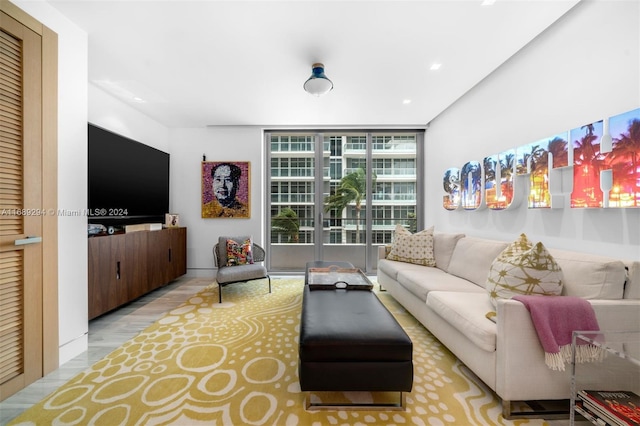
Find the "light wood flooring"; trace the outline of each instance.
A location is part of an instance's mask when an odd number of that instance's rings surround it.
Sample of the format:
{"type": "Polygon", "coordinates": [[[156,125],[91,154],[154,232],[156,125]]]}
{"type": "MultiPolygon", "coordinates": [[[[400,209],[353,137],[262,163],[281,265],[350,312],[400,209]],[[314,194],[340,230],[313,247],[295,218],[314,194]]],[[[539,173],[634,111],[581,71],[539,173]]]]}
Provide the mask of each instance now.
{"type": "MultiPolygon", "coordinates": [[[[166,286],[150,293],[118,309],[89,322],[88,345],[88,350],[63,365],[58,369],[19,392],[0,403],[0,426],[4,426],[10,421],[54,391],[76,375],[89,367],[117,348],[158,319],[166,312],[182,304],[188,297],[197,293],[213,281],[209,278],[182,277],[166,286]]],[[[569,420],[554,420],[548,422],[550,426],[562,426],[569,425],[569,420]]],[[[581,426],[591,424],[585,421],[575,423],[581,426]]]]}

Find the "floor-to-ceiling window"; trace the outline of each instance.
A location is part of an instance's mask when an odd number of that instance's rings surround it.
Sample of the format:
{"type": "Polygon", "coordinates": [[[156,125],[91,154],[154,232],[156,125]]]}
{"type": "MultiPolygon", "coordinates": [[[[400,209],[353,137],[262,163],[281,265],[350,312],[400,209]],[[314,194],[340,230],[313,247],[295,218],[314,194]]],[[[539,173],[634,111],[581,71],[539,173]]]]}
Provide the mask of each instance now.
{"type": "Polygon", "coordinates": [[[322,132],[272,131],[265,134],[269,153],[267,166],[270,191],[267,228],[269,239],[269,268],[273,271],[302,271],[306,262],[313,260],[337,260],[348,261],[371,274],[377,266],[377,247],[391,242],[395,225],[400,224],[414,233],[423,223],[421,201],[418,196],[423,178],[421,166],[423,131],[392,130],[386,131],[345,131],[327,130],[322,132]]]}

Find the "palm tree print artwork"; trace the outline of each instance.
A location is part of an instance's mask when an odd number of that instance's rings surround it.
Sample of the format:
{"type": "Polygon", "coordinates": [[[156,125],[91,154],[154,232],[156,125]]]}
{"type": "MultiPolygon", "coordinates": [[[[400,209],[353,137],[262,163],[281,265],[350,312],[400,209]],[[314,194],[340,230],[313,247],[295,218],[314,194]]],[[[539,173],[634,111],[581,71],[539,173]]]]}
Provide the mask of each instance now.
{"type": "Polygon", "coordinates": [[[573,191],[571,195],[571,207],[577,208],[592,207],[602,207],[602,192],[600,188],[600,181],[599,176],[602,169],[604,156],[600,153],[600,145],[599,141],[602,135],[602,122],[595,122],[570,131],[570,137],[574,140],[573,144],[574,150],[574,180],[573,191]]]}
{"type": "Polygon", "coordinates": [[[460,180],[461,184],[461,204],[464,209],[473,210],[479,208],[482,200],[482,171],[480,162],[474,161],[466,163],[461,170],[461,176],[460,180]]]}
{"type": "Polygon", "coordinates": [[[479,207],[484,195],[488,209],[499,210],[509,208],[518,193],[528,197],[528,208],[551,208],[552,189],[563,192],[560,183],[550,186],[556,179],[563,180],[564,173],[551,175],[551,169],[572,167],[573,178],[570,204],[572,208],[619,208],[640,207],[640,108],[608,118],[608,122],[600,121],[584,125],[569,131],[484,158],[482,162],[468,161],[461,170],[453,167],[446,170],[443,176],[443,207],[447,210],[456,210],[461,206],[467,210],[474,210],[479,207]],[[515,188],[515,176],[529,175],[529,192],[515,188]],[[609,127],[610,143],[601,143],[604,130],[609,127]]]}
{"type": "Polygon", "coordinates": [[[515,169],[516,155],[515,150],[510,150],[499,154],[501,187],[501,193],[502,203],[504,203],[505,208],[512,204],[514,193],[514,183],[515,169]]]}
{"type": "Polygon", "coordinates": [[[640,108],[636,110],[610,118],[610,131],[612,138],[612,150],[606,159],[606,168],[613,171],[613,179],[611,191],[609,195],[610,207],[640,207],[640,108]]]}
{"type": "Polygon", "coordinates": [[[485,181],[484,185],[485,189],[485,197],[487,206],[492,209],[500,209],[504,208],[500,202],[500,182],[498,179],[497,172],[499,160],[497,155],[485,157],[483,163],[483,167],[485,175],[485,181]]]}
{"type": "Polygon", "coordinates": [[[553,162],[552,168],[556,168],[566,166],[568,162],[568,143],[563,137],[563,135],[555,135],[555,136],[541,140],[530,145],[530,151],[526,154],[527,159],[530,163],[530,175],[529,208],[551,208],[551,195],[549,186],[550,178],[550,162],[553,162]]]}
{"type": "Polygon", "coordinates": [[[456,210],[460,204],[460,192],[461,188],[460,183],[460,169],[456,168],[450,168],[445,171],[443,179],[443,189],[447,195],[443,195],[443,207],[448,210],[456,210]]]}
{"type": "Polygon", "coordinates": [[[585,207],[603,207],[605,196],[608,200],[608,207],[640,207],[640,108],[608,119],[612,141],[612,152],[602,152],[599,142],[602,136],[603,122],[593,123],[571,131],[571,139],[574,139],[574,189],[571,195],[571,206],[576,208],[585,207]],[[606,170],[612,170],[612,182],[611,189],[607,188],[607,194],[603,193],[601,185],[601,174],[606,170]]]}

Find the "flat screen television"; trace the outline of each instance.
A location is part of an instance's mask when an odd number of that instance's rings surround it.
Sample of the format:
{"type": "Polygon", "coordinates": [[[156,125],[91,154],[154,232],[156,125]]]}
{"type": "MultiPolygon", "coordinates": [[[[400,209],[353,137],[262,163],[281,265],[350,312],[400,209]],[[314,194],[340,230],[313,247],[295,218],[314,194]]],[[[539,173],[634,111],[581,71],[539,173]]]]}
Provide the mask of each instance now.
{"type": "Polygon", "coordinates": [[[169,212],[169,183],[170,155],[157,149],[90,124],[88,128],[88,195],[89,223],[107,226],[122,227],[130,224],[149,223],[164,223],[164,215],[169,212]]]}

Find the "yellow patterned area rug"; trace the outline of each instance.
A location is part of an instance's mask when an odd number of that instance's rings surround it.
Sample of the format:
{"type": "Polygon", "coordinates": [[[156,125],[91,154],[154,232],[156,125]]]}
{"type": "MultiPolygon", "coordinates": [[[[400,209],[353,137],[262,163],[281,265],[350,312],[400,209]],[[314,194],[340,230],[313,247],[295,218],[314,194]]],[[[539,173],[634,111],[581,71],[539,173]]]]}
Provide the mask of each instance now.
{"type": "MultiPolygon", "coordinates": [[[[406,411],[341,410],[308,412],[304,409],[305,394],[300,391],[297,375],[299,326],[303,283],[301,279],[273,279],[273,293],[267,294],[266,285],[255,283],[240,283],[224,288],[224,303],[218,304],[217,285],[213,284],[164,316],[135,337],[15,419],[11,425],[309,425],[496,425],[545,424],[544,420],[525,420],[509,421],[502,418],[499,400],[423,327],[385,292],[377,293],[414,342],[414,382],[412,392],[406,395],[406,411]]],[[[374,394],[360,392],[341,396],[347,400],[376,401],[374,394]]]]}

